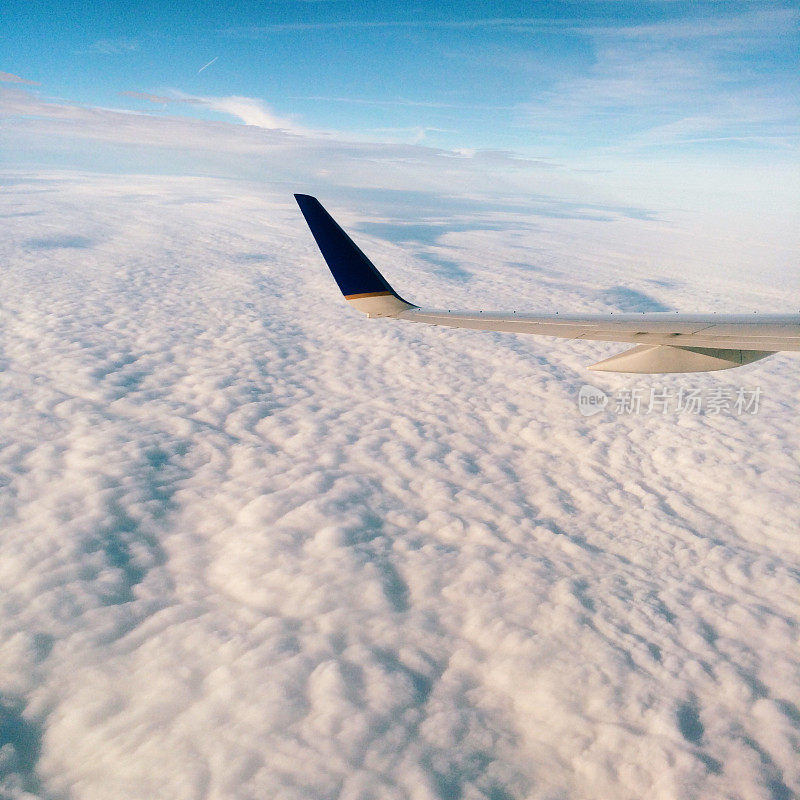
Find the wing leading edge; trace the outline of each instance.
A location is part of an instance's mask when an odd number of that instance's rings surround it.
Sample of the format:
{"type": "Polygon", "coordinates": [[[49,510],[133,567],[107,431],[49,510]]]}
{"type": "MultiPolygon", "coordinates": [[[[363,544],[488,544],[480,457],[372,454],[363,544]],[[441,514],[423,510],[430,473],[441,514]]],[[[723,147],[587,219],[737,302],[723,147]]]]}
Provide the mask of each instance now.
{"type": "Polygon", "coordinates": [[[746,315],[653,313],[633,314],[531,314],[438,310],[422,308],[406,301],[397,294],[377,269],[314,197],[299,194],[295,197],[328,266],[341,291],[350,304],[370,317],[387,317],[440,326],[530,334],[581,340],[632,343],[635,347],[591,366],[593,370],[634,373],[694,372],[726,369],[751,363],[780,351],[800,351],[800,314],[752,314],[746,315]]]}

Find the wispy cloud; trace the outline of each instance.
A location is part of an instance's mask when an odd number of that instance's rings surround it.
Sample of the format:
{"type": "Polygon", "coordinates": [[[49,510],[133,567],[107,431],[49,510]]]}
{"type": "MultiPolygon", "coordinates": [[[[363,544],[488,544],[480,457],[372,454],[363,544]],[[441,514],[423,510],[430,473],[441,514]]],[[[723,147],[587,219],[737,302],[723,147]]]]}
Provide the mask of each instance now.
{"type": "Polygon", "coordinates": [[[748,54],[752,54],[754,64],[759,53],[775,59],[774,48],[800,13],[791,8],[722,16],[716,19],[687,20],[639,26],[620,26],[583,29],[594,45],[595,62],[582,73],[565,77],[521,107],[526,123],[546,138],[556,136],[563,142],[578,139],[591,146],[631,150],[640,147],[692,145],[710,141],[782,147],[797,145],[800,104],[796,94],[775,82],[767,87],[757,70],[749,68],[748,54]],[[738,48],[739,63],[734,71],[729,62],[730,52],[738,48]]]}
{"type": "Polygon", "coordinates": [[[193,99],[173,97],[151,93],[132,90],[119,91],[120,96],[130,97],[136,99],[145,100],[153,103],[165,105],[172,103],[199,103],[199,100],[193,99]]]}
{"type": "Polygon", "coordinates": [[[380,20],[346,19],[303,22],[269,23],[260,25],[234,26],[221,30],[226,36],[247,38],[289,32],[388,29],[461,30],[479,29],[530,32],[538,30],[562,31],[589,37],[620,37],[634,39],[686,40],[705,38],[722,38],[737,34],[756,36],[764,32],[785,30],[800,18],[800,10],[788,7],[750,9],[732,13],[720,5],[721,12],[692,14],[672,20],[644,24],[624,21],[612,25],[601,23],[601,17],[588,12],[579,19],[574,16],[552,17],[545,16],[487,17],[468,19],[388,19],[380,20]]]}
{"type": "Polygon", "coordinates": [[[139,43],[137,39],[121,38],[115,38],[111,39],[101,39],[94,42],[85,50],[80,52],[91,53],[97,53],[105,55],[113,55],[133,52],[139,50],[139,43]]]}
{"type": "Polygon", "coordinates": [[[0,82],[27,85],[38,86],[41,84],[36,81],[26,79],[11,73],[5,72],[0,72],[0,82]]]}
{"type": "Polygon", "coordinates": [[[618,38],[660,41],[682,41],[702,39],[712,39],[717,40],[734,38],[758,39],[765,34],[782,35],[800,19],[800,10],[793,8],[756,8],[736,13],[727,13],[721,5],[722,13],[685,18],[648,24],[587,25],[575,26],[574,30],[595,38],[618,38]]]}
{"type": "Polygon", "coordinates": [[[220,97],[194,96],[174,90],[168,95],[160,95],[147,92],[133,91],[128,90],[118,93],[123,96],[144,100],[161,105],[174,104],[191,104],[205,107],[214,112],[233,116],[245,124],[272,130],[283,130],[298,133],[304,130],[289,119],[281,117],[273,112],[265,102],[257,98],[242,96],[224,96],[220,97]]]}
{"type": "Polygon", "coordinates": [[[226,35],[234,37],[255,38],[266,35],[287,32],[318,31],[335,31],[349,29],[437,29],[464,30],[484,28],[492,29],[523,30],[559,28],[568,24],[569,19],[556,19],[541,17],[511,18],[485,18],[466,20],[427,19],[405,20],[383,20],[371,21],[354,19],[318,22],[300,22],[231,27],[221,31],[226,35]]]}
{"type": "Polygon", "coordinates": [[[409,141],[413,143],[420,143],[424,141],[429,133],[454,133],[454,131],[435,127],[413,126],[408,127],[386,127],[369,129],[366,133],[379,135],[382,139],[386,136],[403,141],[409,141]]]}
{"type": "Polygon", "coordinates": [[[306,95],[308,96],[296,96],[288,99],[297,100],[336,103],[358,105],[386,107],[406,107],[461,110],[498,110],[509,111],[514,110],[517,106],[506,104],[457,103],[430,101],[415,101],[402,98],[390,99],[376,99],[352,97],[334,96],[306,95]]]}
{"type": "Polygon", "coordinates": [[[289,119],[278,116],[260,99],[242,96],[228,96],[224,97],[194,97],[186,98],[190,101],[196,101],[213,111],[233,116],[239,119],[245,124],[267,129],[299,132],[303,130],[289,119]]]}
{"type": "Polygon", "coordinates": [[[715,142],[724,143],[752,144],[757,146],[782,148],[797,147],[800,141],[800,103],[788,103],[783,95],[753,92],[721,92],[706,108],[704,113],[688,114],[673,121],[651,127],[628,138],[627,145],[639,147],[651,147],[698,144],[715,142]]]}

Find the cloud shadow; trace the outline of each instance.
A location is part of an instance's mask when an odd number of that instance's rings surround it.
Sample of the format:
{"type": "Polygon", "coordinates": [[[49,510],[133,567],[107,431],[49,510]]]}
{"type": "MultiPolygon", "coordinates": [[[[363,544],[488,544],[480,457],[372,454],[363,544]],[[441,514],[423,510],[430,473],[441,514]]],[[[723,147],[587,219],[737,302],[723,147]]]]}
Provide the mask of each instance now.
{"type": "Polygon", "coordinates": [[[30,239],[25,242],[25,247],[29,249],[38,250],[46,250],[67,248],[78,249],[86,249],[91,247],[95,244],[94,240],[84,236],[68,234],[62,234],[49,237],[37,238],[30,239]]]}
{"type": "Polygon", "coordinates": [[[606,303],[621,311],[630,313],[649,312],[666,312],[672,309],[655,298],[645,293],[623,286],[614,286],[602,292],[601,299],[606,303]]]}

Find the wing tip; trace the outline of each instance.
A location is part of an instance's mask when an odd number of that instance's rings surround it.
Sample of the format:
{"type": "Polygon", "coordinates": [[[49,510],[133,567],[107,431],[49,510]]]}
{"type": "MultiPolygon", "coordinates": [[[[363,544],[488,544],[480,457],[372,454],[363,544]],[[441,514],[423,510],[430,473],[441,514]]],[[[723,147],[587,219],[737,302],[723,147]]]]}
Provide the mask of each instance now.
{"type": "Polygon", "coordinates": [[[400,297],[374,265],[326,210],[316,197],[296,192],[295,198],[326,263],[345,298],[355,307],[371,316],[393,316],[403,310],[416,307],[400,297]]]}

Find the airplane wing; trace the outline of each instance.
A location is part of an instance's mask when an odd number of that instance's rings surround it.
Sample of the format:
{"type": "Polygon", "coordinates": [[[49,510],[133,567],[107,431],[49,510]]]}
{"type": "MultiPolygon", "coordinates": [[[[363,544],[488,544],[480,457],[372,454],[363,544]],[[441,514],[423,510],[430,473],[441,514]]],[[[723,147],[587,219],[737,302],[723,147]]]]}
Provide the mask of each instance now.
{"type": "Polygon", "coordinates": [[[371,262],[314,197],[297,193],[295,198],[331,272],[347,302],[370,317],[384,317],[441,326],[542,335],[567,339],[632,343],[633,348],[588,367],[598,371],[637,373],[699,372],[726,369],[751,363],[780,351],[800,351],[800,314],[680,314],[671,312],[591,314],[534,314],[444,310],[422,308],[401,298],[371,262]]]}

